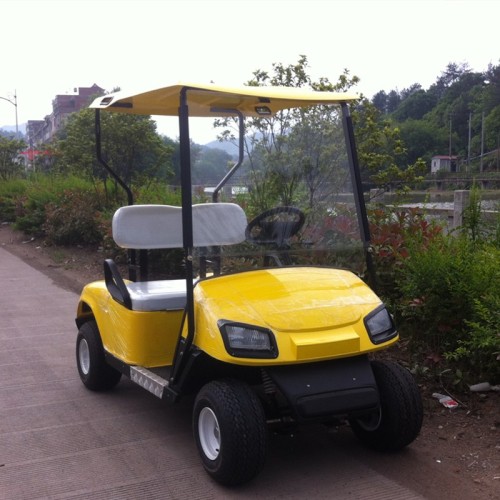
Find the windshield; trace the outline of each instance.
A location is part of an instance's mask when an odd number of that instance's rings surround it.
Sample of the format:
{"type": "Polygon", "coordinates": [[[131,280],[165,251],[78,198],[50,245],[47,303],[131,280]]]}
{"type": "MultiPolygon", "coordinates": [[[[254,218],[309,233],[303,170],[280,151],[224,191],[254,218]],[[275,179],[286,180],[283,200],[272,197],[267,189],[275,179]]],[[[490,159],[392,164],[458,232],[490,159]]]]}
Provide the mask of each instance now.
{"type": "MultiPolygon", "coordinates": [[[[253,119],[247,122],[242,163],[216,195],[217,201],[238,204],[244,210],[248,223],[244,242],[237,244],[196,249],[194,262],[207,263],[207,273],[232,273],[264,267],[287,266],[329,266],[349,269],[361,275],[365,270],[365,255],[358,219],[340,106],[317,106],[303,110],[293,110],[268,119],[253,119]]],[[[214,185],[193,186],[193,203],[211,202],[214,189],[220,179],[214,179],[214,185]]],[[[232,127],[231,119],[224,122],[225,127],[232,127]]],[[[219,220],[222,225],[227,221],[219,220]]]]}

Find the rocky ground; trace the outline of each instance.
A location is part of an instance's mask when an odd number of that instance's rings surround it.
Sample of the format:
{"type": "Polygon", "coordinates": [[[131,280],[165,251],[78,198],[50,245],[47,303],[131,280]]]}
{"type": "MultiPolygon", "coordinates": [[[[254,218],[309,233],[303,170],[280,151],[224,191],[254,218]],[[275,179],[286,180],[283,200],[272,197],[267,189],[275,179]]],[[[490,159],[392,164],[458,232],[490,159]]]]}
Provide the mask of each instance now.
{"type": "MultiPolygon", "coordinates": [[[[420,436],[411,446],[435,463],[437,467],[473,483],[477,492],[477,498],[500,498],[500,392],[491,391],[485,392],[448,393],[459,405],[453,409],[445,408],[432,394],[438,392],[446,394],[448,389],[426,380],[419,380],[425,411],[424,423],[420,436]]],[[[0,226],[0,247],[18,256],[35,268],[43,272],[62,287],[78,293],[84,284],[90,281],[102,278],[102,262],[105,256],[98,251],[81,248],[60,248],[44,246],[43,241],[32,239],[14,230],[6,223],[0,226]]],[[[388,354],[392,357],[398,357],[399,353],[397,349],[388,354]]]]}

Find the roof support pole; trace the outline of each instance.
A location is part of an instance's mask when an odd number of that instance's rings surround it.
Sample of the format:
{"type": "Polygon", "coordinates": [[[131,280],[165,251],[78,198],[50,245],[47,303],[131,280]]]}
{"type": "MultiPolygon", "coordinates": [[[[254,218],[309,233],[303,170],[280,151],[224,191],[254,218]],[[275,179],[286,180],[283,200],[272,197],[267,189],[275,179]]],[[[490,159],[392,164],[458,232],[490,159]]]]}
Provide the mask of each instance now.
{"type": "Polygon", "coordinates": [[[239,151],[238,160],[234,166],[230,170],[219,183],[216,187],[212,196],[212,200],[214,203],[218,202],[219,193],[220,191],[232,176],[239,168],[242,165],[244,157],[244,149],[245,127],[244,119],[243,114],[239,111],[235,109],[224,109],[214,108],[213,111],[216,112],[225,112],[235,114],[238,116],[239,126],[238,151],[239,151]]]}
{"type": "Polygon", "coordinates": [[[184,259],[186,274],[186,293],[187,299],[184,323],[187,322],[187,334],[185,338],[180,334],[178,342],[170,381],[173,387],[178,382],[189,357],[189,353],[194,337],[195,328],[194,319],[193,274],[193,238],[192,205],[191,166],[189,127],[189,110],[187,102],[188,87],[184,87],[180,93],[179,116],[179,125],[180,155],[181,161],[180,168],[181,174],[182,214],[184,259]]]}
{"type": "MultiPolygon", "coordinates": [[[[133,205],[134,203],[133,193],[129,187],[109,165],[104,159],[102,153],[100,109],[95,108],[95,134],[96,156],[98,161],[118,184],[123,188],[126,193],[128,205],[133,205]]],[[[136,281],[137,277],[137,258],[135,250],[128,250],[127,255],[129,274],[129,279],[132,281],[136,281]]]]}
{"type": "Polygon", "coordinates": [[[365,254],[368,276],[372,286],[376,289],[376,277],[372,257],[370,251],[370,234],[368,218],[363,192],[361,176],[355,140],[353,125],[349,107],[347,103],[341,103],[342,115],[342,120],[349,166],[354,197],[363,246],[365,254]]]}

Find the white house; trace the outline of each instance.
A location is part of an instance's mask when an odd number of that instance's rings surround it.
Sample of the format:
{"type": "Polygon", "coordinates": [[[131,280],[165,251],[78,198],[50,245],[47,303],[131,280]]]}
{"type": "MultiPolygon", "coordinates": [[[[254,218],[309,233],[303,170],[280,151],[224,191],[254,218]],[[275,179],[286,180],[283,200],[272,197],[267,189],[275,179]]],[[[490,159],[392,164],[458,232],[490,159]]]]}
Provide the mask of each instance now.
{"type": "Polygon", "coordinates": [[[431,162],[431,173],[437,173],[438,171],[453,172],[457,172],[458,157],[456,156],[441,155],[437,155],[432,157],[431,162]]]}

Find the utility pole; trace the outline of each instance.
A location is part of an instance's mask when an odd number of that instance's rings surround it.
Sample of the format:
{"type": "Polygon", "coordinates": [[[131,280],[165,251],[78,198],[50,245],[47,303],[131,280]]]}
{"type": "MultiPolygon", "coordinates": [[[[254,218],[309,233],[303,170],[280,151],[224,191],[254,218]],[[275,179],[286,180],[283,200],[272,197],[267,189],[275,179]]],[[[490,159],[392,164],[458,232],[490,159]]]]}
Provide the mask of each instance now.
{"type": "Polygon", "coordinates": [[[483,172],[483,163],[484,143],[484,111],[482,112],[481,131],[481,143],[480,162],[480,172],[483,172]]]}
{"type": "Polygon", "coordinates": [[[471,145],[471,126],[472,116],[472,112],[469,112],[468,129],[468,148],[467,167],[467,172],[471,171],[470,170],[470,165],[471,145]]]}
{"type": "Polygon", "coordinates": [[[16,131],[16,139],[18,139],[18,113],[17,96],[16,89],[14,92],[14,101],[13,101],[10,99],[4,97],[0,97],[0,99],[4,100],[12,104],[15,108],[16,131]]]}
{"type": "Polygon", "coordinates": [[[452,142],[452,116],[450,113],[449,124],[449,154],[450,166],[451,164],[451,160],[452,142]]]}

